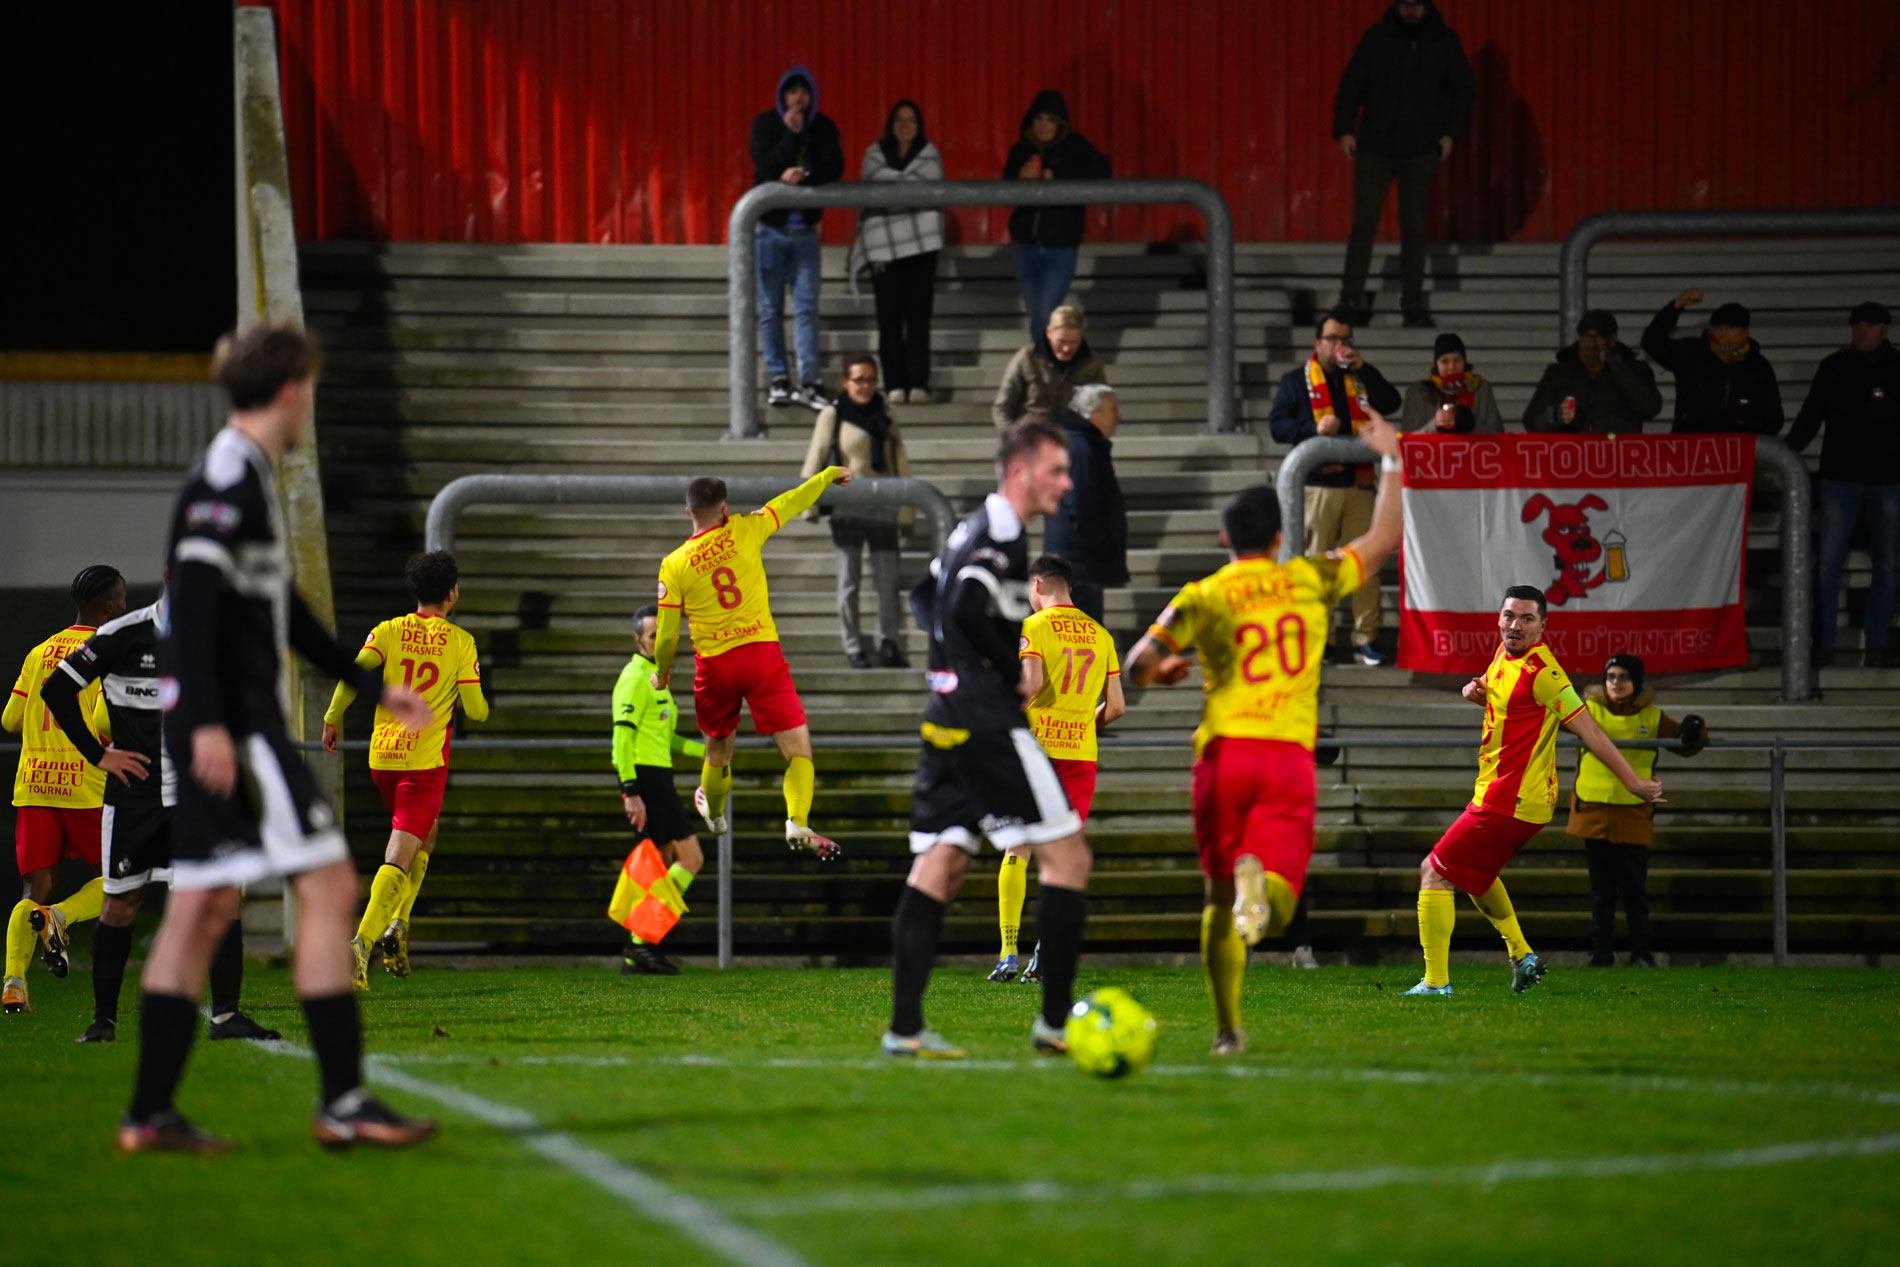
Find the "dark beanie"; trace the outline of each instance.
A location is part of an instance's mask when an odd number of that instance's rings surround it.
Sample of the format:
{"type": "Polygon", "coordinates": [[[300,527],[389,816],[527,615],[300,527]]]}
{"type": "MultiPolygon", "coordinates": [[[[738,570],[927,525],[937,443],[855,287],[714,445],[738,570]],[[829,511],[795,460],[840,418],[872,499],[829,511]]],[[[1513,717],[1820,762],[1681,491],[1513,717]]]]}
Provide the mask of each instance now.
{"type": "Polygon", "coordinates": [[[1725,326],[1747,328],[1751,325],[1751,313],[1744,305],[1732,301],[1720,305],[1711,315],[1708,323],[1712,326],[1725,326]]]}
{"type": "Polygon", "coordinates": [[[1453,352],[1468,359],[1466,347],[1462,339],[1456,333],[1440,333],[1433,343],[1433,360],[1453,352]]]}
{"type": "Polygon", "coordinates": [[[1618,334],[1618,324],[1614,315],[1606,310],[1594,309],[1586,312],[1580,320],[1577,327],[1577,334],[1581,336],[1587,333],[1592,333],[1613,338],[1618,334]]]}
{"type": "Polygon", "coordinates": [[[1621,668],[1628,672],[1632,680],[1633,687],[1638,691],[1643,690],[1645,677],[1645,667],[1641,659],[1631,654],[1624,653],[1611,656],[1604,667],[1605,675],[1611,668],[1621,668]]]}
{"type": "Polygon", "coordinates": [[[1850,313],[1849,318],[1850,324],[1890,324],[1890,311],[1886,306],[1874,301],[1865,301],[1855,306],[1850,313]]]}

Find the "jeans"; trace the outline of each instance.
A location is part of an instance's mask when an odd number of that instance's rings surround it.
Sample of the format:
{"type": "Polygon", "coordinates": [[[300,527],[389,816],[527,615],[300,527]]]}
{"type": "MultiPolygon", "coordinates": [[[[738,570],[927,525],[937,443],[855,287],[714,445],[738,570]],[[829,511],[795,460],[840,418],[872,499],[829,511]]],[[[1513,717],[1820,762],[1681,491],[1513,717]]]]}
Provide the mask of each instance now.
{"type": "Polygon", "coordinates": [[[889,642],[902,647],[901,606],[899,587],[899,530],[896,511],[874,511],[855,514],[833,513],[830,523],[838,575],[838,610],[845,653],[852,656],[864,651],[859,610],[863,551],[869,549],[879,643],[889,642]]]}
{"type": "Polygon", "coordinates": [[[1900,484],[1869,484],[1825,479],[1821,481],[1822,524],[1819,569],[1819,604],[1816,623],[1816,651],[1827,652],[1834,648],[1840,606],[1842,571],[1857,521],[1866,516],[1873,572],[1863,621],[1865,647],[1869,650],[1887,650],[1894,616],[1896,547],[1900,542],[1900,484]]]}
{"type": "Polygon", "coordinates": [[[1436,152],[1424,156],[1396,159],[1369,154],[1361,150],[1354,160],[1354,206],[1342,284],[1342,300],[1356,303],[1366,287],[1374,237],[1383,212],[1387,189],[1397,180],[1401,245],[1402,304],[1418,304],[1424,301],[1426,214],[1434,175],[1439,162],[1436,152]]]}
{"type": "Polygon", "coordinates": [[[816,228],[778,228],[762,223],[757,227],[756,254],[761,334],[766,366],[770,378],[789,377],[783,329],[783,294],[786,287],[791,286],[794,317],[794,334],[799,370],[795,383],[815,383],[823,381],[818,348],[818,303],[821,275],[821,245],[816,228]]]}
{"type": "Polygon", "coordinates": [[[1591,839],[1585,843],[1592,898],[1592,956],[1599,961],[1613,957],[1615,934],[1615,909],[1619,896],[1624,904],[1632,959],[1648,959],[1652,956],[1649,907],[1646,888],[1649,853],[1648,847],[1591,839]]]}
{"type": "Polygon", "coordinates": [[[873,284],[879,333],[879,356],[885,387],[890,390],[928,389],[930,376],[930,338],[938,251],[929,251],[895,260],[874,271],[873,284]]]}
{"type": "Polygon", "coordinates": [[[1074,277],[1077,265],[1078,249],[1073,247],[1045,247],[1018,243],[1015,248],[1014,267],[1028,315],[1030,337],[1032,342],[1044,333],[1051,312],[1063,303],[1074,277]]]}

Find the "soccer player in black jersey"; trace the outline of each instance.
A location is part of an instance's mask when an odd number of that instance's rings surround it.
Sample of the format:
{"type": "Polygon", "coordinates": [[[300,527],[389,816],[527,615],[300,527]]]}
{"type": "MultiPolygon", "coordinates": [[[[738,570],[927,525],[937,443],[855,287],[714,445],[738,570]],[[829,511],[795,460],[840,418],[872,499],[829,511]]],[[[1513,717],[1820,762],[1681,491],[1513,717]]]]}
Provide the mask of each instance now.
{"type": "Polygon", "coordinates": [[[1000,851],[1027,844],[1036,851],[1040,888],[1037,922],[1041,939],[1042,1009],[1032,1026],[1032,1044],[1040,1051],[1061,1055],[1086,914],[1085,891],[1093,861],[1077,814],[1027,721],[1020,669],[1021,623],[1029,614],[1027,524],[1037,516],[1053,513],[1071,486],[1067,440],[1049,425],[1026,421],[1003,431],[997,457],[999,489],[961,523],[912,595],[913,610],[929,637],[928,696],[909,838],[915,859],[893,917],[894,1009],[882,1048],[889,1056],[957,1059],[965,1053],[923,1022],[922,1003],[947,906],[954,897],[984,836],[1000,851]]]}
{"type": "Polygon", "coordinates": [[[232,1145],[195,1128],[172,1103],[195,1035],[198,1003],[211,956],[239,909],[239,884],[286,876],[299,902],[293,974],[320,1074],[321,1094],[312,1133],[327,1148],[363,1142],[396,1147],[430,1137],[433,1124],[405,1119],[365,1093],[361,1082],[361,1023],[349,974],[357,875],[334,813],[289,744],[281,675],[289,646],[322,671],[349,681],[414,730],[428,724],[429,712],[421,697],[363,668],[321,625],[295,590],[275,487],[275,463],[308,429],[319,362],[315,340],[288,326],[261,324],[219,343],[215,373],[232,400],[231,417],[187,476],[174,511],[168,548],[169,624],[157,652],[165,750],[180,763],[174,819],[172,894],[144,973],[139,1065],[132,1101],[117,1135],[121,1150],[214,1152],[232,1145]]]}

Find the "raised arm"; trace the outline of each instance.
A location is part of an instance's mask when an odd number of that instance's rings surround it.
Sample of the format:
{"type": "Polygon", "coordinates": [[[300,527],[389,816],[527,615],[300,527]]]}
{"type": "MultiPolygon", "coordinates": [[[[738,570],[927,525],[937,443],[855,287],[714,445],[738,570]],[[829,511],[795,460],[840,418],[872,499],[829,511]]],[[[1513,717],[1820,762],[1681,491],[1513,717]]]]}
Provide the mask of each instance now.
{"type": "Polygon", "coordinates": [[[1359,557],[1365,578],[1375,578],[1384,563],[1401,545],[1403,526],[1402,488],[1403,476],[1399,463],[1400,437],[1387,420],[1375,410],[1357,437],[1382,456],[1382,472],[1371,525],[1367,532],[1350,543],[1347,548],[1359,557]]]}
{"type": "Polygon", "coordinates": [[[768,537],[782,528],[786,522],[813,506],[828,487],[835,483],[842,486],[850,482],[851,476],[848,469],[840,466],[828,466],[798,485],[768,502],[764,508],[768,537]]]}
{"type": "Polygon", "coordinates": [[[1585,747],[1601,761],[1633,795],[1652,803],[1665,803],[1660,780],[1640,778],[1587,709],[1581,709],[1563,724],[1580,738],[1585,747]]]}

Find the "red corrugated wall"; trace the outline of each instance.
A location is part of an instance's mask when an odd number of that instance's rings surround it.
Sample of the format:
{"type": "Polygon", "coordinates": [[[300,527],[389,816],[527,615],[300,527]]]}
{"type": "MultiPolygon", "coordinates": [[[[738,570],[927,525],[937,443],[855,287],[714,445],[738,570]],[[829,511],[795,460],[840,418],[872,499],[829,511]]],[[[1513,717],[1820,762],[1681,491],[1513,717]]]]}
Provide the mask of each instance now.
{"type": "MultiPolygon", "coordinates": [[[[995,178],[1033,91],[1048,85],[1068,94],[1074,125],[1113,157],[1116,175],[1195,176],[1224,191],[1242,240],[1340,240],[1350,211],[1349,166],[1330,142],[1330,106],[1340,71],[1360,32],[1387,7],[1377,0],[1325,4],[1229,0],[275,0],[299,232],[318,239],[708,243],[722,241],[729,206],[751,183],[746,132],[784,67],[802,61],[818,76],[822,108],[842,129],[849,176],[897,97],[917,98],[953,178],[995,178]]],[[[1473,65],[1480,95],[1472,126],[1435,191],[1433,234],[1465,241],[1557,241],[1582,217],[1605,209],[1895,205],[1900,199],[1900,10],[1893,0],[1587,0],[1455,0],[1443,6],[1473,65]]],[[[1095,211],[1092,237],[1125,241],[1201,235],[1191,211],[1131,208],[1095,211]]],[[[1005,212],[958,212],[957,240],[1000,241],[1005,212]]],[[[852,217],[832,215],[826,239],[848,241],[852,217]]]]}

